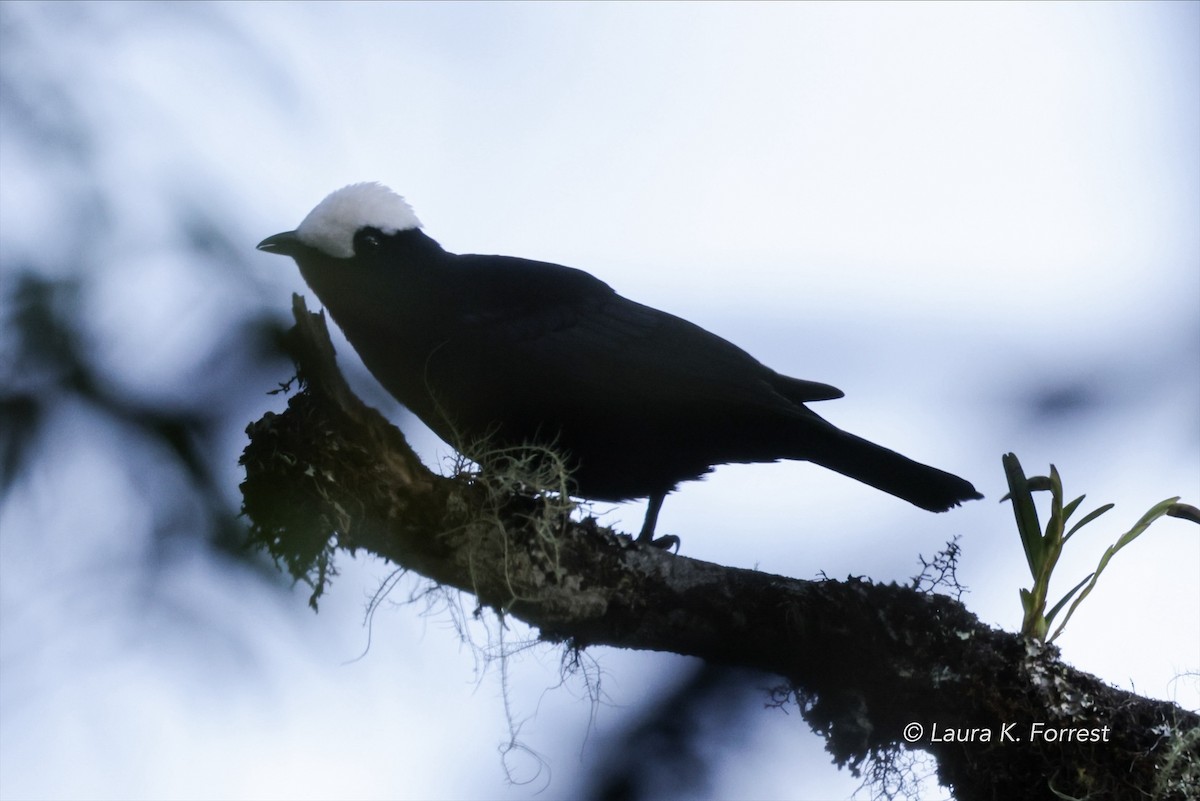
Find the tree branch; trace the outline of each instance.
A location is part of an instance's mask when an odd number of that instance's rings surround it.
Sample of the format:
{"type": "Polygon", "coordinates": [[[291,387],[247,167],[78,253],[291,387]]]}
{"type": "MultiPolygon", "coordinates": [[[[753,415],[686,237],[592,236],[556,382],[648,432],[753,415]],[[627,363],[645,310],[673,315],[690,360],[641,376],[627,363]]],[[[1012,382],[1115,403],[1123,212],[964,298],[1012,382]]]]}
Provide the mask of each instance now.
{"type": "Polygon", "coordinates": [[[675,652],[719,663],[767,670],[781,676],[795,693],[806,721],[823,737],[836,763],[857,770],[865,760],[885,758],[899,747],[919,747],[936,756],[941,781],[960,799],[1083,797],[1184,797],[1200,778],[1200,717],[1175,705],[1122,691],[1059,662],[1057,649],[988,627],[954,599],[860,579],[807,581],[727,567],[640,546],[591,520],[571,521],[568,504],[549,493],[494,483],[485,473],[446,478],[426,470],[397,429],[353,395],[336,367],[323,316],[310,313],[296,296],[290,345],[304,386],[281,415],[268,414],[248,427],[244,511],[251,521],[251,540],[313,586],[313,606],[333,575],[335,550],[366,550],[439,583],[476,595],[480,604],[536,626],[542,639],[576,648],[598,645],[675,652]],[[912,723],[924,730],[908,744],[912,723]]]}

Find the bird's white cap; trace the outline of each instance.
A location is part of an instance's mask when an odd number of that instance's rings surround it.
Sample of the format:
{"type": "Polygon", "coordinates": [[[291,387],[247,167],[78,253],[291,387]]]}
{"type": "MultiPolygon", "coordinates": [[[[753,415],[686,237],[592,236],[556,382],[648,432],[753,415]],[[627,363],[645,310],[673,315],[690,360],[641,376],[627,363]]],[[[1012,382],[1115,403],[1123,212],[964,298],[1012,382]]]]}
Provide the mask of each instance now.
{"type": "Polygon", "coordinates": [[[296,230],[297,238],[305,244],[336,258],[349,258],[354,256],[353,241],[355,233],[363,227],[374,227],[386,234],[418,228],[422,226],[409,204],[399,195],[380,183],[366,182],[349,185],[330,193],[308,214],[296,230]]]}

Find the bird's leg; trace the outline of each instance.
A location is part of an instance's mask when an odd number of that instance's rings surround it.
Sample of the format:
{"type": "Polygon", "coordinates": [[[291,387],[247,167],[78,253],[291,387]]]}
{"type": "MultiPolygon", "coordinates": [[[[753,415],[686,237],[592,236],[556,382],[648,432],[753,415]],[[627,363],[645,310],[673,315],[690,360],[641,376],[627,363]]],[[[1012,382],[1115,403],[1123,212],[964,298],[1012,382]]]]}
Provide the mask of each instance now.
{"type": "Polygon", "coordinates": [[[653,535],[661,508],[665,499],[665,493],[657,493],[650,496],[647,511],[641,531],[638,537],[638,542],[647,542],[652,541],[653,535]]]}
{"type": "Polygon", "coordinates": [[[641,544],[648,544],[654,547],[665,549],[674,548],[678,550],[680,543],[679,537],[672,535],[666,535],[657,539],[653,537],[658,517],[665,498],[666,492],[658,492],[650,496],[647,511],[641,531],[636,541],[641,544]]]}

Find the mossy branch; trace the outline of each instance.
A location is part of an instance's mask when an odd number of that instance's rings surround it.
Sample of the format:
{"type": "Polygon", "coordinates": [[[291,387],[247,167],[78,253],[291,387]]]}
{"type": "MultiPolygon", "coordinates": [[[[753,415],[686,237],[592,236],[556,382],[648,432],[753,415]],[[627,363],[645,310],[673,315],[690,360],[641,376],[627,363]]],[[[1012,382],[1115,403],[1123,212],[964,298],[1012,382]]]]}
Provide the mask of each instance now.
{"type": "Polygon", "coordinates": [[[986,626],[953,598],[851,578],[844,581],[806,581],[710,563],[643,547],[589,519],[573,521],[567,504],[548,505],[540,493],[514,485],[500,493],[480,474],[441,477],[425,469],[396,428],[354,396],[337,370],[323,315],[310,314],[297,296],[291,346],[303,385],[282,414],[269,414],[248,427],[243,494],[253,545],[265,548],[295,576],[313,585],[313,606],[332,577],[335,552],[364,549],[408,570],[476,596],[480,605],[525,621],[547,642],[667,651],[776,673],[789,684],[809,725],[825,738],[836,763],[853,769],[909,746],[929,751],[938,761],[940,779],[959,799],[1105,797],[1185,797],[1200,775],[1194,736],[1200,717],[1173,704],[1135,696],[1061,663],[1056,648],[986,626]],[[1046,737],[1045,733],[1101,731],[1105,739],[1046,737]]]}

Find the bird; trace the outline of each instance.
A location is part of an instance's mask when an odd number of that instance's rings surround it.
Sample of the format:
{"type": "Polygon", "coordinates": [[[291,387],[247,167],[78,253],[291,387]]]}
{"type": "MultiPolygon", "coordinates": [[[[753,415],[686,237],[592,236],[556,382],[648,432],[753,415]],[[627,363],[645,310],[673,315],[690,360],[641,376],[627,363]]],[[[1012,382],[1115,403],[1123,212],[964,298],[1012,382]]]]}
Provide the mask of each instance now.
{"type": "Polygon", "coordinates": [[[550,447],[570,465],[574,496],[594,501],[619,502],[647,498],[649,502],[637,542],[678,547],[679,538],[653,536],[664,499],[682,483],[699,479],[721,464],[803,460],[825,467],[930,511],[941,512],[981,497],[970,482],[843,431],[810,409],[807,404],[844,397],[842,391],[830,385],[781,375],[732,343],[680,317],[625,298],[600,279],[580,269],[512,256],[450,253],[429,235],[406,200],[382,184],[369,182],[347,185],[324,198],[294,230],[267,237],[256,247],[267,253],[289,256],[376,380],[441,438],[487,469],[488,454],[508,448],[550,447]]]}

